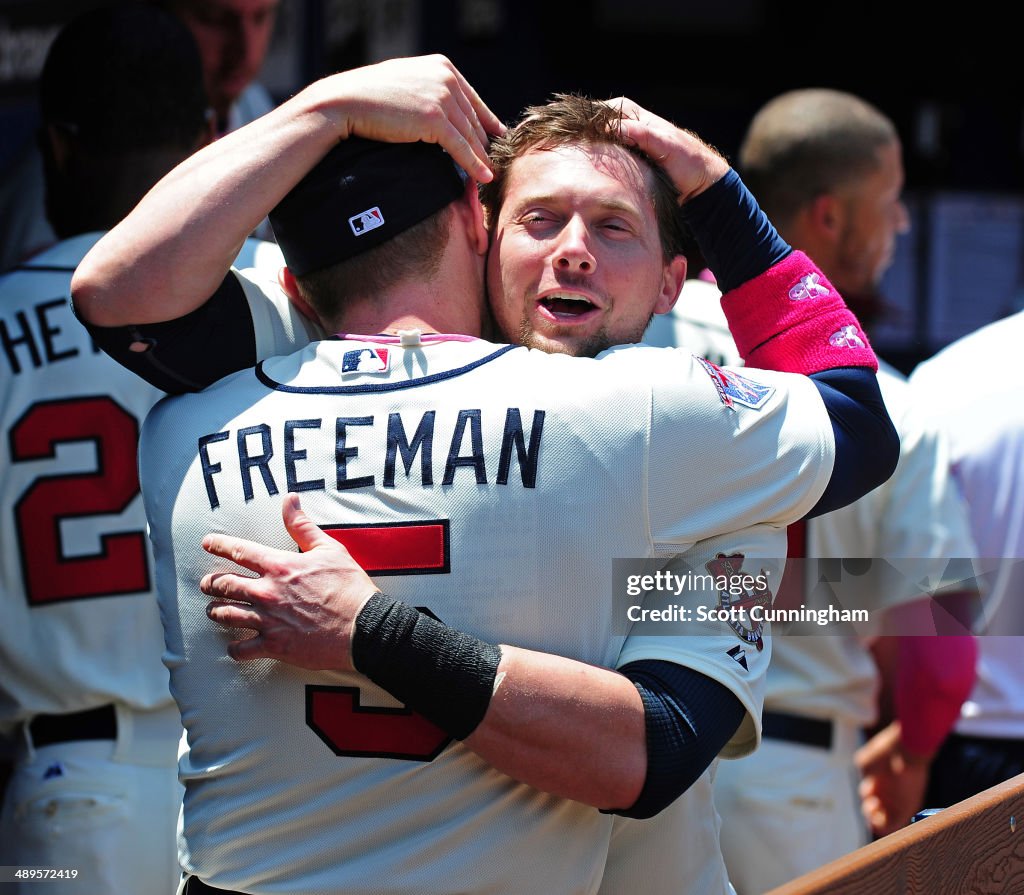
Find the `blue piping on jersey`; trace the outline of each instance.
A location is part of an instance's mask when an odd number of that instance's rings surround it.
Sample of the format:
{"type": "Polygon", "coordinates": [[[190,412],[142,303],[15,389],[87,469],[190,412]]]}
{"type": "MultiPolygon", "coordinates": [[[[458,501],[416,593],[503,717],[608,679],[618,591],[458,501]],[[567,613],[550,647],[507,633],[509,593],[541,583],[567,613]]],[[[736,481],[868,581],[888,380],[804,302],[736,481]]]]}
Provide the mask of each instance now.
{"type": "Polygon", "coordinates": [[[77,267],[62,265],[37,265],[29,263],[24,263],[5,271],[2,273],[28,272],[74,273],[77,267]]]}
{"type": "Polygon", "coordinates": [[[261,361],[256,365],[255,374],[261,383],[272,389],[288,393],[305,394],[361,394],[390,392],[429,384],[464,374],[495,359],[519,346],[507,345],[494,352],[467,365],[447,371],[401,382],[343,386],[306,387],[285,385],[272,379],[263,369],[265,362],[261,361]]]}

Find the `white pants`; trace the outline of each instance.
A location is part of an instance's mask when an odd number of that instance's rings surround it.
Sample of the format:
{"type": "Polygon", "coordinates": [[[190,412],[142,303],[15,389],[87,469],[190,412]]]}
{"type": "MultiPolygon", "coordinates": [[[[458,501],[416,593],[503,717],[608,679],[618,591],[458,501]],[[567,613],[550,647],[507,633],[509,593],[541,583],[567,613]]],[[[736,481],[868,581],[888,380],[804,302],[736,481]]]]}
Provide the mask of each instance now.
{"type": "Polygon", "coordinates": [[[181,726],[176,706],[152,712],[136,712],[117,706],[118,740],[76,740],[35,747],[27,730],[17,755],[0,814],[0,866],[76,869],[78,878],[8,884],[3,892],[25,895],[174,895],[181,875],[177,857],[177,823],[183,792],[177,778],[177,749],[181,726]]]}
{"type": "Polygon", "coordinates": [[[720,761],[714,784],[715,803],[721,819],[721,844],[730,879],[739,895],[759,895],[865,845],[870,839],[862,817],[857,787],[859,780],[852,758],[859,741],[859,733],[855,728],[838,726],[832,750],[767,738],[753,754],[741,759],[720,761]]]}

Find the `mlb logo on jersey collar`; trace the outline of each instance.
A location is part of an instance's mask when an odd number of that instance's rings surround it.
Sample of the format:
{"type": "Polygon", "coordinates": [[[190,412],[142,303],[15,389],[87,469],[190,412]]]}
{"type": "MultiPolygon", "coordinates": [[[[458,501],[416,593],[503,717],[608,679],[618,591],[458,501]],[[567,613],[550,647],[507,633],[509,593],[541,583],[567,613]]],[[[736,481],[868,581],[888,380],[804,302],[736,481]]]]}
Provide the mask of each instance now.
{"type": "Polygon", "coordinates": [[[347,375],[363,373],[387,373],[389,369],[389,360],[390,352],[388,348],[378,348],[365,347],[347,351],[343,353],[341,371],[343,375],[347,375]]]}

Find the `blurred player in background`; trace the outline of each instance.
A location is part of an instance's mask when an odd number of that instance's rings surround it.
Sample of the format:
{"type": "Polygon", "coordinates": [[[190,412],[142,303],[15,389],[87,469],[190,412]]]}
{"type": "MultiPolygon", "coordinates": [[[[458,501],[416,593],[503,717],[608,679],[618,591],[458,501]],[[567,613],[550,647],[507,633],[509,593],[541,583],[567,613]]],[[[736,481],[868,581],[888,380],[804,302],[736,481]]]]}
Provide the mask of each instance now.
{"type": "MultiPolygon", "coordinates": [[[[273,108],[273,98],[257,78],[265,57],[273,31],[279,0],[152,0],[180,18],[188,27],[199,46],[208,100],[218,135],[238,128],[273,108]]],[[[39,146],[31,143],[0,178],[0,272],[7,269],[55,242],[59,237],[45,211],[43,161],[39,146]]],[[[254,234],[265,240],[271,238],[269,227],[264,221],[254,234]]]]}
{"type": "Polygon", "coordinates": [[[1021,662],[1021,636],[1024,632],[1024,462],[1024,406],[1016,394],[1021,370],[1021,346],[1024,335],[1024,313],[1018,313],[966,335],[918,366],[910,376],[911,388],[923,411],[948,434],[951,445],[950,473],[968,505],[972,533],[984,562],[985,608],[978,639],[978,678],[950,734],[932,763],[925,802],[927,808],[944,808],[1024,772],[1024,674],[1021,662]]]}
{"type": "MultiPolygon", "coordinates": [[[[70,279],[77,263],[106,230],[118,222],[153,184],[185,156],[212,138],[198,54],[190,34],[175,17],[146,4],[89,13],[66,27],[51,48],[41,82],[47,210],[62,241],[0,279],[0,341],[5,369],[0,407],[9,453],[0,487],[4,514],[0,587],[7,623],[0,634],[0,726],[10,739],[15,765],[0,829],[0,864],[77,867],[79,888],[138,893],[170,893],[179,877],[175,828],[182,791],[176,781],[176,756],[181,727],[161,658],[165,646],[152,587],[152,571],[136,468],[136,445],[142,418],[161,395],[98,352],[69,310],[70,279]]],[[[235,263],[276,273],[282,261],[277,245],[247,238],[235,263]]],[[[31,892],[49,891],[50,884],[33,881],[31,892]]]]}
{"type": "MultiPolygon", "coordinates": [[[[930,594],[938,594],[950,607],[977,595],[974,582],[946,569],[946,559],[975,555],[964,508],[947,475],[948,447],[936,427],[921,420],[902,374],[880,361],[879,384],[901,438],[901,459],[892,479],[851,506],[791,527],[788,572],[776,604],[796,607],[835,597],[845,606],[870,608],[877,634],[898,632],[904,636],[874,639],[875,657],[864,633],[794,629],[773,639],[774,652],[767,677],[762,748],[749,758],[721,766],[714,786],[730,878],[741,895],[761,893],[867,843],[869,830],[879,836],[904,825],[922,805],[928,764],[948,731],[973,680],[974,638],[924,636],[961,629],[945,624],[930,594]],[[870,560],[865,568],[821,567],[803,557],[870,560]],[[889,708],[895,719],[861,749],[861,729],[890,720],[889,708]]],[[[786,240],[815,258],[869,327],[875,315],[879,279],[892,260],[895,238],[910,225],[901,197],[903,174],[900,141],[892,122],[862,99],[838,91],[811,89],[788,92],[767,103],[752,120],[740,150],[739,166],[744,178],[786,240]]],[[[718,363],[740,361],[718,306],[718,289],[703,280],[688,280],[671,317],[656,318],[644,340],[657,344],[682,344],[718,363]]],[[[818,285],[809,282],[793,301],[806,300],[818,285]]]]}
{"type": "Polygon", "coordinates": [[[272,97],[258,79],[273,33],[280,0],[158,0],[187,25],[197,42],[202,60],[207,94],[216,119],[216,129],[218,136],[236,129],[270,110],[275,105],[272,97]]]}
{"type": "Polygon", "coordinates": [[[175,766],[181,727],[161,658],[164,647],[136,466],[137,441],[141,422],[160,394],[97,351],[69,309],[70,279],[78,262],[107,229],[114,226],[162,175],[210,138],[200,60],[192,36],[177,19],[149,5],[130,5],[88,13],[64,27],[51,47],[40,79],[47,212],[60,241],[0,279],[1,409],[5,458],[0,467],[0,509],[3,513],[0,588],[5,623],[0,628],[0,724],[12,747],[13,767],[0,818],[0,865],[78,869],[76,881],[29,882],[15,892],[79,891],[169,895],[179,879],[175,832],[181,797],[175,766]]]}

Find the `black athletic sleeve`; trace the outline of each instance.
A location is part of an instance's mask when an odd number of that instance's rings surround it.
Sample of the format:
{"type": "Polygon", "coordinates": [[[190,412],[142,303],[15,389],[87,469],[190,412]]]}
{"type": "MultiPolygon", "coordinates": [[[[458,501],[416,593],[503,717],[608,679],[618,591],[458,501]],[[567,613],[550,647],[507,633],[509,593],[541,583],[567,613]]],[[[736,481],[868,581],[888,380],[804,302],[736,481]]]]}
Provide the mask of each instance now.
{"type": "Polygon", "coordinates": [[[711,764],[737,730],[746,712],[742,703],[727,687],[704,674],[672,662],[657,660],[642,660],[624,665],[619,671],[634,683],[644,704],[647,751],[647,773],[641,794],[631,807],[603,812],[639,819],[653,817],[686,791],[711,764]]]}
{"type": "Polygon", "coordinates": [[[233,274],[229,274],[211,298],[200,307],[185,316],[167,322],[111,327],[94,326],[79,318],[90,334],[96,346],[122,365],[155,387],[170,394],[198,391],[229,374],[253,366],[257,361],[255,332],[249,307],[241,285],[233,274]]]}

